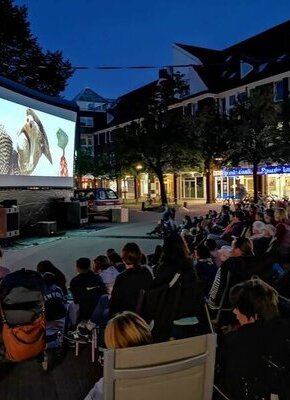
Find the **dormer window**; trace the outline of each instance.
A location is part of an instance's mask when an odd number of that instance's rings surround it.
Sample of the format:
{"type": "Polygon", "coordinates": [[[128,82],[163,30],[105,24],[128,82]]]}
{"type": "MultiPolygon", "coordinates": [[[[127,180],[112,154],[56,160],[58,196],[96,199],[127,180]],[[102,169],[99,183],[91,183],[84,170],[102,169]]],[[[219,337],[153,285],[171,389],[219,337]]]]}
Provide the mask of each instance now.
{"type": "Polygon", "coordinates": [[[259,64],[258,71],[259,72],[263,72],[268,65],[270,63],[267,62],[265,63],[264,63],[260,65],[259,64]]]}
{"type": "Polygon", "coordinates": [[[253,65],[250,64],[246,62],[241,61],[240,65],[240,69],[241,79],[242,79],[246,76],[254,69],[253,65]]]}

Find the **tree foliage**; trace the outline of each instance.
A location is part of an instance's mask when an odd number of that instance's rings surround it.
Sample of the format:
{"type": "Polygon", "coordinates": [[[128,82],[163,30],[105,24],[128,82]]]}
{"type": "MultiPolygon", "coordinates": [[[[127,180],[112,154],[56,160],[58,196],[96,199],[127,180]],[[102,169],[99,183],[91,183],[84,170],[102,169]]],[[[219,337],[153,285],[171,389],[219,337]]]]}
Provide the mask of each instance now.
{"type": "Polygon", "coordinates": [[[116,156],[128,165],[141,162],[147,170],[155,173],[160,183],[161,197],[163,204],[167,203],[167,198],[164,185],[163,176],[165,172],[172,172],[192,163],[197,160],[193,153],[189,150],[192,126],[192,119],[183,115],[182,108],[170,108],[185,91],[187,87],[180,74],[175,74],[165,79],[159,80],[152,95],[149,99],[144,99],[147,105],[146,112],[142,115],[138,121],[134,121],[125,127],[117,131],[116,156]]]}
{"type": "Polygon", "coordinates": [[[238,101],[229,117],[230,121],[229,152],[232,163],[236,165],[240,162],[243,161],[253,165],[254,193],[255,200],[257,200],[258,193],[257,190],[257,170],[258,164],[263,163],[278,162],[282,160],[283,156],[283,147],[286,142],[283,134],[283,130],[279,128],[279,116],[277,107],[273,100],[273,92],[272,87],[266,86],[262,86],[252,90],[250,96],[243,101],[238,101]]]}
{"type": "Polygon", "coordinates": [[[211,203],[213,198],[211,176],[212,178],[212,169],[220,159],[226,160],[228,149],[228,119],[226,115],[220,112],[219,105],[213,98],[212,101],[207,101],[207,103],[203,104],[194,116],[193,125],[193,136],[192,140],[195,145],[194,149],[199,152],[206,173],[207,195],[207,203],[211,203]]]}
{"type": "Polygon", "coordinates": [[[53,96],[56,96],[65,89],[67,80],[73,75],[73,69],[69,61],[64,59],[61,51],[52,52],[43,50],[40,46],[37,39],[31,32],[28,16],[27,7],[14,5],[13,0],[0,0],[0,75],[32,88],[53,96]]]}

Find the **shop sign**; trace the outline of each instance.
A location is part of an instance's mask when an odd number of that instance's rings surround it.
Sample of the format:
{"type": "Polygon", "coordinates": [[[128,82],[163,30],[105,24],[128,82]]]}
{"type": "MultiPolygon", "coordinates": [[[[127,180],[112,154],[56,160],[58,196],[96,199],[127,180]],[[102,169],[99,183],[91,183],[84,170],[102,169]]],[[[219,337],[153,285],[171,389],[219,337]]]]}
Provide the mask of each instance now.
{"type": "Polygon", "coordinates": [[[263,166],[258,168],[258,172],[264,175],[271,174],[277,174],[290,173],[290,165],[278,165],[276,166],[263,166]]]}
{"type": "Polygon", "coordinates": [[[236,168],[224,168],[222,171],[223,176],[227,176],[229,177],[233,176],[248,175],[252,175],[253,171],[252,172],[252,168],[248,167],[238,167],[236,168]]]}
{"type": "MultiPolygon", "coordinates": [[[[290,174],[290,165],[279,165],[273,166],[265,165],[267,166],[262,166],[258,167],[258,169],[257,173],[262,175],[275,174],[290,174]]],[[[224,168],[222,171],[222,175],[227,177],[231,177],[245,175],[252,175],[254,170],[250,167],[237,167],[235,168],[224,168]]]]}

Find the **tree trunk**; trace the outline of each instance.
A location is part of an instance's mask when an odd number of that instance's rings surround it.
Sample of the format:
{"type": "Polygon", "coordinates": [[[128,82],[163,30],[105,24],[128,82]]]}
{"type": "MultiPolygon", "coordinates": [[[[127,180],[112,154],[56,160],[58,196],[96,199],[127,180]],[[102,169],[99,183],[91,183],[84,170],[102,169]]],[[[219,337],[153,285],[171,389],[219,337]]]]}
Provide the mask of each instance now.
{"type": "Polygon", "coordinates": [[[258,163],[256,162],[254,163],[253,164],[253,180],[254,198],[254,203],[257,203],[258,201],[258,174],[257,176],[258,168],[258,163]]]}
{"type": "Polygon", "coordinates": [[[211,204],[213,202],[212,197],[213,199],[212,188],[212,169],[210,163],[211,162],[209,162],[205,164],[206,176],[206,202],[207,204],[211,204]]]}
{"type": "Polygon", "coordinates": [[[161,200],[162,205],[164,205],[168,203],[167,199],[166,190],[165,192],[164,178],[162,169],[161,168],[157,170],[155,170],[155,171],[160,184],[161,200]]]}

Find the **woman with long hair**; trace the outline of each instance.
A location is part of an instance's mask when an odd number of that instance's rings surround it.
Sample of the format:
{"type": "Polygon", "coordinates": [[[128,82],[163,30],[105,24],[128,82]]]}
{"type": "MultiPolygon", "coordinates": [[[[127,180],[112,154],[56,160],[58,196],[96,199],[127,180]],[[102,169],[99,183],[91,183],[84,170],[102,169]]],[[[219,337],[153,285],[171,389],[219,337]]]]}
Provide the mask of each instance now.
{"type": "Polygon", "coordinates": [[[204,327],[204,317],[202,313],[202,288],[198,281],[197,275],[193,265],[193,261],[189,254],[188,249],[182,238],[178,235],[172,235],[165,239],[160,263],[157,270],[153,286],[156,288],[170,284],[174,278],[177,279],[173,286],[169,289],[166,300],[166,307],[154,321],[153,337],[155,341],[165,341],[171,338],[182,338],[192,336],[199,333],[204,327]]]}
{"type": "Polygon", "coordinates": [[[139,293],[141,289],[148,289],[152,284],[153,278],[151,273],[148,268],[142,266],[142,252],[140,248],[135,242],[125,244],[122,250],[122,260],[125,265],[125,270],[117,276],[115,282],[110,301],[110,315],[112,316],[119,312],[126,311],[136,311],[139,293]]]}

